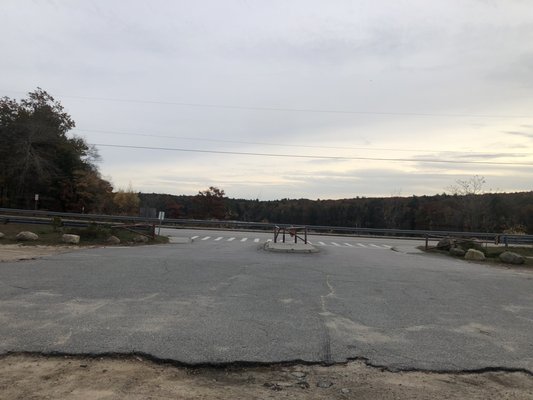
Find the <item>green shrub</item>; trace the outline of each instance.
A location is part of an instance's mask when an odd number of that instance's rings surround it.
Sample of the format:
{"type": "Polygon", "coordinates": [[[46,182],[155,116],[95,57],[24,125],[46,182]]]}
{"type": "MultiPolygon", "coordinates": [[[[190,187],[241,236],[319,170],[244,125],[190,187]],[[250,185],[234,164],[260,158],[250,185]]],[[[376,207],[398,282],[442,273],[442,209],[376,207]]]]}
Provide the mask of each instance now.
{"type": "Polygon", "coordinates": [[[54,232],[59,232],[62,230],[63,224],[62,219],[58,216],[56,216],[52,218],[52,227],[54,232]]]}
{"type": "Polygon", "coordinates": [[[111,234],[111,229],[105,226],[99,225],[95,223],[91,223],[88,227],[84,228],[75,228],[69,229],[69,233],[78,235],[84,239],[92,240],[96,239],[100,239],[104,240],[108,238],[111,234]]]}

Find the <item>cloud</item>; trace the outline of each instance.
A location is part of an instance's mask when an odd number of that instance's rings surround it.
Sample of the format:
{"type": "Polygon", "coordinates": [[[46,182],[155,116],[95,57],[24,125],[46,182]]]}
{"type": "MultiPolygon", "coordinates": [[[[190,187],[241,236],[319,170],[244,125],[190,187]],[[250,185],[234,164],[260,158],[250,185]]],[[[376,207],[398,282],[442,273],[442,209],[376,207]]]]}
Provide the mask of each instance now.
{"type": "Polygon", "coordinates": [[[254,197],[262,186],[262,198],[296,197],[335,198],[356,195],[386,195],[399,188],[403,193],[432,194],[453,183],[453,177],[476,174],[509,179],[504,187],[529,189],[528,167],[426,163],[421,158],[484,161],[528,161],[533,102],[528,89],[533,81],[531,8],[528,2],[429,2],[421,0],[368,2],[307,0],[256,2],[206,0],[201,2],[129,1],[127,6],[102,0],[63,4],[23,1],[0,1],[0,15],[10,16],[0,25],[0,46],[3,52],[0,89],[26,92],[40,85],[63,103],[89,142],[138,146],[376,158],[405,158],[414,162],[296,159],[108,148],[100,147],[102,173],[122,187],[130,182],[140,190],[191,194],[217,183],[231,196],[254,197]],[[309,110],[304,112],[253,110],[248,107],[309,110]],[[328,110],[364,112],[371,111],[377,114],[327,113],[328,110]],[[237,109],[210,107],[215,104],[245,106],[237,109]],[[522,114],[523,118],[501,118],[497,116],[522,114]],[[108,134],[94,131],[119,131],[127,134],[108,134]],[[166,103],[204,104],[199,107],[166,103]],[[164,138],[149,134],[183,138],[164,138]],[[140,132],[149,136],[130,135],[140,132]]]}
{"type": "Polygon", "coordinates": [[[506,131],[505,133],[509,135],[524,137],[528,138],[529,139],[533,139],[533,133],[526,132],[512,131],[506,131]]]}

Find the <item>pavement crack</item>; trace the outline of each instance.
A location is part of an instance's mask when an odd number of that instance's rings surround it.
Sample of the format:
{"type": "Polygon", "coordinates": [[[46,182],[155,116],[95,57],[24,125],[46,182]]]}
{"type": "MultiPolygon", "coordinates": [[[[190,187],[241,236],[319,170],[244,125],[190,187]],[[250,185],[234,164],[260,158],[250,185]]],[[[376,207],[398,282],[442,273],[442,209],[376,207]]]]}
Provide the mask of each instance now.
{"type": "Polygon", "coordinates": [[[216,369],[235,368],[273,367],[308,366],[324,366],[345,365],[355,362],[360,362],[371,368],[392,373],[418,372],[438,374],[473,375],[493,372],[514,373],[521,373],[533,377],[533,371],[523,368],[512,368],[500,366],[494,366],[472,369],[434,369],[414,368],[410,367],[406,368],[392,368],[386,365],[378,364],[374,363],[367,358],[360,356],[346,359],[346,361],[338,362],[319,362],[296,359],[277,362],[243,361],[215,362],[190,363],[168,358],[163,358],[139,351],[124,352],[80,353],[60,352],[56,351],[48,352],[16,351],[7,351],[0,354],[0,360],[12,356],[22,356],[56,358],[81,358],[79,357],[99,359],[105,358],[110,359],[134,359],[141,362],[151,362],[158,365],[170,365],[175,367],[192,368],[212,368],[216,369]]]}
{"type": "Polygon", "coordinates": [[[0,283],[1,283],[6,286],[9,287],[22,290],[30,290],[31,288],[29,287],[25,287],[9,284],[3,281],[0,281],[0,283]]]}
{"type": "Polygon", "coordinates": [[[329,365],[333,363],[331,351],[331,339],[329,330],[327,322],[328,317],[334,315],[328,310],[327,303],[327,299],[335,296],[335,291],[329,280],[330,275],[326,275],[325,284],[329,292],[326,294],[320,296],[321,312],[319,313],[322,327],[321,342],[321,348],[320,350],[321,358],[325,364],[329,365]]]}

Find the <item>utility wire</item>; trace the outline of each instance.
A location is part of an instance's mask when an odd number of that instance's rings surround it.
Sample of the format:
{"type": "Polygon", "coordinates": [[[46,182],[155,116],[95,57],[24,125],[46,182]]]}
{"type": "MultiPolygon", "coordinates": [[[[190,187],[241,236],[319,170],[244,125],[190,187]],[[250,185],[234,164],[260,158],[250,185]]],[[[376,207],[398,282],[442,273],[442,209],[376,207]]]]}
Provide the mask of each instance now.
{"type": "MultiPolygon", "coordinates": [[[[103,130],[94,130],[75,128],[75,131],[110,134],[115,135],[137,136],[146,137],[163,138],[219,143],[254,145],[281,147],[306,148],[345,150],[385,151],[400,152],[414,152],[437,153],[445,153],[456,154],[460,151],[446,150],[418,149],[400,148],[366,147],[336,146],[311,145],[297,144],[287,144],[264,142],[244,141],[217,139],[201,138],[154,134],[103,130]]],[[[513,153],[505,155],[512,156],[528,156],[533,155],[533,153],[513,153]]],[[[468,154],[476,155],[477,154],[484,154],[486,153],[468,151],[468,154]]]]}
{"type": "MultiPolygon", "coordinates": [[[[532,118],[533,116],[529,115],[505,115],[454,113],[429,113],[407,112],[379,111],[357,110],[337,110],[329,109],[301,108],[270,107],[237,105],[232,105],[208,103],[180,102],[136,99],[116,98],[97,97],[66,95],[62,95],[59,97],[96,101],[120,102],[144,104],[171,105],[200,108],[225,109],[256,111],[309,113],[326,114],[366,115],[389,116],[407,116],[430,117],[475,118],[503,118],[507,119],[532,118]]],[[[27,92],[4,90],[6,92],[25,93],[27,92]]]]}
{"type": "Polygon", "coordinates": [[[92,143],[93,146],[132,149],[171,151],[199,153],[234,155],[257,156],[288,158],[322,159],[339,160],[352,160],[375,161],[411,162],[426,163],[459,164],[497,165],[524,166],[533,167],[533,163],[500,162],[484,161],[461,161],[457,160],[427,159],[394,158],[376,157],[361,157],[339,156],[326,156],[308,155],[286,154],[263,153],[247,152],[208,150],[176,148],[158,147],[136,146],[109,144],[92,143]]]}

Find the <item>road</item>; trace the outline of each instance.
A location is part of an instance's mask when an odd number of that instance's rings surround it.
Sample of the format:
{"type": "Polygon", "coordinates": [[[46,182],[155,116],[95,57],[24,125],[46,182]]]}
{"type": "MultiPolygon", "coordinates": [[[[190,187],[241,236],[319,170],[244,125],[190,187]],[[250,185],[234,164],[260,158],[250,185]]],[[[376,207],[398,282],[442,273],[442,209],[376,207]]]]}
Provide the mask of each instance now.
{"type": "Polygon", "coordinates": [[[268,233],[163,229],[162,233],[178,237],[194,237],[192,243],[149,246],[88,249],[24,262],[0,264],[0,353],[19,351],[52,353],[91,354],[137,352],[193,364],[240,362],[274,362],[297,361],[332,363],[361,358],[374,365],[396,370],[460,371],[493,368],[533,370],[533,273],[466,262],[418,252],[414,247],[423,243],[398,239],[327,236],[313,236],[309,239],[320,251],[314,254],[269,253],[261,249],[261,244],[273,236],[268,233]]]}

